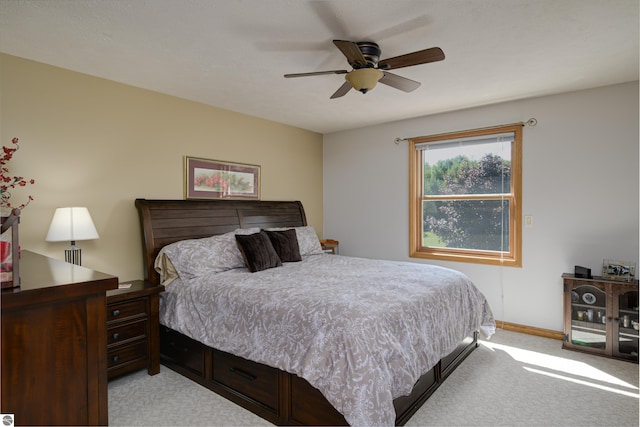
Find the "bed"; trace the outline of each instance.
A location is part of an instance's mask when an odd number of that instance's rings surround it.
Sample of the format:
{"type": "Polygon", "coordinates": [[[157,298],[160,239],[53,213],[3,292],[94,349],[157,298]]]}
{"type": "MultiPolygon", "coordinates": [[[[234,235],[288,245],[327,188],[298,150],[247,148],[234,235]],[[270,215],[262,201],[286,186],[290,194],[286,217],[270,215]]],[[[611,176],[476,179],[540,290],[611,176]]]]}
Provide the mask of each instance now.
{"type": "Polygon", "coordinates": [[[434,266],[323,254],[312,227],[308,227],[302,203],[294,201],[210,200],[136,200],[143,240],[145,281],[166,286],[161,298],[161,363],[277,425],[403,425],[462,361],[476,348],[478,330],[489,336],[496,327],[485,298],[462,273],[434,266]],[[255,243],[270,239],[280,256],[252,255],[255,243]],[[420,283],[424,277],[432,277],[432,286],[420,283]],[[282,251],[293,244],[295,256],[282,251]]]}

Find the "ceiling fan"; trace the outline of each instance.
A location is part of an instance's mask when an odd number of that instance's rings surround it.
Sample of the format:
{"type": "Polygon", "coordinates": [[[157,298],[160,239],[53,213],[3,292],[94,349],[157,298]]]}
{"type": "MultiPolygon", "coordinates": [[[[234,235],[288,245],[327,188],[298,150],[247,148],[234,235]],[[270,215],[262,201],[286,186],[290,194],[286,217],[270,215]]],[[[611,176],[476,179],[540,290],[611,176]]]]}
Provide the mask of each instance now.
{"type": "Polygon", "coordinates": [[[388,72],[390,70],[444,60],[445,56],[443,51],[439,47],[435,47],[414,52],[379,61],[381,50],[377,43],[367,41],[355,42],[339,40],[332,41],[345,56],[353,69],[351,71],[345,70],[336,70],[289,74],[284,74],[285,78],[303,77],[330,74],[345,74],[345,83],[329,98],[332,99],[344,96],[352,87],[364,94],[373,89],[378,82],[385,84],[405,92],[410,92],[418,88],[422,83],[388,72]]]}

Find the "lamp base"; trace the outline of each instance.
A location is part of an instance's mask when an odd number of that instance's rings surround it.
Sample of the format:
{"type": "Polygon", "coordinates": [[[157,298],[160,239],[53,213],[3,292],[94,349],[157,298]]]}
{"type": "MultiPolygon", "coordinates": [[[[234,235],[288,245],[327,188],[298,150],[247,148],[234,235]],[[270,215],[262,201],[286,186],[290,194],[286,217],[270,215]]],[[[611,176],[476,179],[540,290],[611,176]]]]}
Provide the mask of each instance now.
{"type": "Polygon", "coordinates": [[[71,246],[67,249],[65,249],[65,261],[76,265],[81,265],[81,249],[73,244],[76,242],[72,242],[71,246]]]}

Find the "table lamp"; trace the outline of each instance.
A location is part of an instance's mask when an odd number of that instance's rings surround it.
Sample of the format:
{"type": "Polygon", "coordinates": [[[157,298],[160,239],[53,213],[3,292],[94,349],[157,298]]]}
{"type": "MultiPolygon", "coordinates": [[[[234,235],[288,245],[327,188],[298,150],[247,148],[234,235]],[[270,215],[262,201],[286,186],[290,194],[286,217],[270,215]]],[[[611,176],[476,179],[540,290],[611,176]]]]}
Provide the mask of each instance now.
{"type": "Polygon", "coordinates": [[[56,209],[45,240],[49,242],[70,241],[70,247],[65,250],[65,261],[77,265],[81,265],[81,249],[76,246],[76,241],[98,239],[99,237],[87,207],[64,207],[56,209]]]}

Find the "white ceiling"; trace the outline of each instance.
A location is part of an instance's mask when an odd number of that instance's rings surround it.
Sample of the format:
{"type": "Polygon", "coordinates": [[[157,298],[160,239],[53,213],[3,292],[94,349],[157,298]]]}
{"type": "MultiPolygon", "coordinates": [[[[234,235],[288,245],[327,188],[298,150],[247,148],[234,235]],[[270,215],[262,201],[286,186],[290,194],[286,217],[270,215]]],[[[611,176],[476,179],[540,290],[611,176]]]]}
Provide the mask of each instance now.
{"type": "Polygon", "coordinates": [[[505,101],[638,80],[639,72],[639,0],[230,0],[0,0],[0,48],[1,52],[323,133],[505,101]],[[344,82],[344,75],[328,75],[290,79],[282,78],[287,73],[350,69],[345,58],[331,40],[376,41],[382,49],[381,59],[436,46],[445,51],[445,61],[393,70],[397,74],[423,83],[420,88],[409,94],[381,84],[365,96],[353,90],[340,99],[329,100],[330,95],[344,82]]]}

